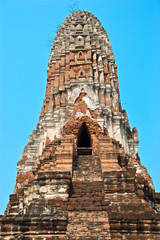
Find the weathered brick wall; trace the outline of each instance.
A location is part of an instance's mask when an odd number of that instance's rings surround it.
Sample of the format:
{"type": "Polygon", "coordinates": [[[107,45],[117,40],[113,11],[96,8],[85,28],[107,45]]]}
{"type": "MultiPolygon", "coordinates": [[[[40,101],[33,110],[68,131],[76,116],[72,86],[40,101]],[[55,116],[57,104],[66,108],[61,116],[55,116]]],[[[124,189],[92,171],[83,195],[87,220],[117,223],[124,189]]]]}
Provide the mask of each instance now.
{"type": "Polygon", "coordinates": [[[0,235],[2,240],[9,239],[18,236],[23,236],[24,240],[35,239],[58,239],[81,239],[84,237],[87,239],[159,239],[160,225],[160,213],[156,213],[155,208],[159,202],[159,196],[152,191],[147,199],[144,188],[140,190],[143,194],[139,193],[139,185],[147,180],[137,178],[136,171],[128,156],[124,152],[119,143],[107,136],[103,136],[99,135],[97,139],[99,148],[99,156],[91,155],[73,156],[72,163],[72,172],[67,172],[53,171],[51,165],[47,167],[46,163],[52,155],[53,144],[59,153],[57,156],[61,155],[62,150],[58,147],[67,139],[67,142],[73,143],[73,135],[71,135],[69,140],[69,136],[55,142],[49,143],[42,155],[40,161],[35,168],[35,179],[30,181],[21,192],[10,196],[10,202],[8,208],[7,215],[0,218],[1,224],[1,231],[0,235]],[[102,148],[105,142],[104,155],[101,154],[102,148]],[[112,164],[113,159],[116,164],[112,164]],[[105,156],[106,160],[104,165],[105,156]]]}

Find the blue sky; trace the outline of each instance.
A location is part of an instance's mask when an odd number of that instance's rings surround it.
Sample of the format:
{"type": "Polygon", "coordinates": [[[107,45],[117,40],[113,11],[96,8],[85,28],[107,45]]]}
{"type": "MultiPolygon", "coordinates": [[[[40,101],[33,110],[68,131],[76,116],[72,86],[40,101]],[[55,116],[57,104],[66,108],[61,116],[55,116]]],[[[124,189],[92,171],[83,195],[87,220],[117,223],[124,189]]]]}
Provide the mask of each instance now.
{"type": "MultiPolygon", "coordinates": [[[[20,158],[21,153],[28,140],[28,137],[36,127],[38,120],[45,93],[47,69],[48,60],[52,43],[58,28],[70,12],[69,4],[73,5],[76,1],[60,0],[0,0],[0,214],[4,214],[3,213],[9,200],[9,194],[13,193],[16,177],[16,165],[20,158]]],[[[116,63],[118,67],[118,71],[122,108],[126,110],[128,115],[131,127],[137,126],[139,134],[139,155],[141,159],[141,163],[146,167],[153,180],[157,192],[160,191],[160,158],[159,154],[160,144],[160,79],[159,75],[160,53],[159,41],[160,37],[160,0],[103,0],[96,1],[92,0],[79,0],[78,5],[79,10],[86,10],[94,14],[101,22],[108,34],[115,57],[116,63]]]]}

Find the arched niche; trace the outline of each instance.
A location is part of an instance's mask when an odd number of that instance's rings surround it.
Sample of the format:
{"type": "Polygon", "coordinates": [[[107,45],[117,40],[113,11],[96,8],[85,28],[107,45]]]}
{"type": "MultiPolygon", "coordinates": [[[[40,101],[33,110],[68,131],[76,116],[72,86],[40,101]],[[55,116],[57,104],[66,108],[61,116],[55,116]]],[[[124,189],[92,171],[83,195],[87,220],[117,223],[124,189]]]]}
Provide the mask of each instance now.
{"type": "Polygon", "coordinates": [[[76,39],[75,45],[76,44],[78,46],[83,46],[84,44],[84,38],[82,36],[78,36],[76,39]]]}
{"type": "Polygon", "coordinates": [[[85,122],[83,122],[79,130],[77,140],[77,151],[78,155],[92,155],[92,148],[91,137],[89,132],[88,127],[87,127],[85,122]]]}
{"type": "Polygon", "coordinates": [[[79,72],[79,78],[84,78],[85,77],[85,73],[84,69],[81,69],[79,72]]]}
{"type": "Polygon", "coordinates": [[[84,58],[84,53],[81,51],[80,50],[77,54],[77,60],[84,60],[85,56],[84,58]]]}

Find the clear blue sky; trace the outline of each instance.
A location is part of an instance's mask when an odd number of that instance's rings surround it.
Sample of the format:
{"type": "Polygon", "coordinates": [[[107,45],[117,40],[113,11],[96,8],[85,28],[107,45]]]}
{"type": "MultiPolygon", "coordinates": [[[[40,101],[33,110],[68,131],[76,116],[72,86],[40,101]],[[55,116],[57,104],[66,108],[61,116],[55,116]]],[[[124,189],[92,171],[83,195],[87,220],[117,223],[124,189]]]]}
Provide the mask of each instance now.
{"type": "MultiPolygon", "coordinates": [[[[73,4],[76,1],[62,0],[0,0],[0,213],[3,214],[9,199],[9,195],[13,192],[16,179],[16,166],[24,147],[27,143],[28,137],[36,127],[38,120],[45,93],[47,67],[49,55],[53,39],[59,26],[69,14],[69,4],[73,4]]],[[[157,192],[160,191],[160,116],[160,48],[159,44],[160,34],[160,0],[95,0],[79,0],[79,9],[90,11],[99,19],[106,30],[110,39],[118,68],[121,102],[123,107],[127,112],[131,127],[137,126],[139,134],[139,153],[142,165],[146,166],[153,180],[157,192]]]]}

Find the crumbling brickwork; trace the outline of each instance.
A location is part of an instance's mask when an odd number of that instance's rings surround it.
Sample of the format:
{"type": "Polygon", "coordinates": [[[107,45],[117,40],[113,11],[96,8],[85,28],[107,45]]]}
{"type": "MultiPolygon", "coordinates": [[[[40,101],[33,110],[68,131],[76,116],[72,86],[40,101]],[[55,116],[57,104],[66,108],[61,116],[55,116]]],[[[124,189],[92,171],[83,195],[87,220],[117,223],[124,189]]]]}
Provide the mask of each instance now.
{"type": "Polygon", "coordinates": [[[87,11],[76,11],[67,17],[58,31],[52,47],[48,65],[46,93],[37,128],[33,131],[17,165],[17,178],[14,193],[10,197],[4,216],[0,216],[0,239],[5,240],[17,239],[32,240],[49,240],[54,239],[58,240],[83,239],[97,240],[104,239],[138,239],[156,240],[160,239],[160,193],[156,193],[151,179],[146,168],[141,165],[138,153],[138,132],[136,127],[131,130],[126,112],[121,107],[119,91],[117,68],[109,39],[106,32],[96,17],[87,11]]]}

